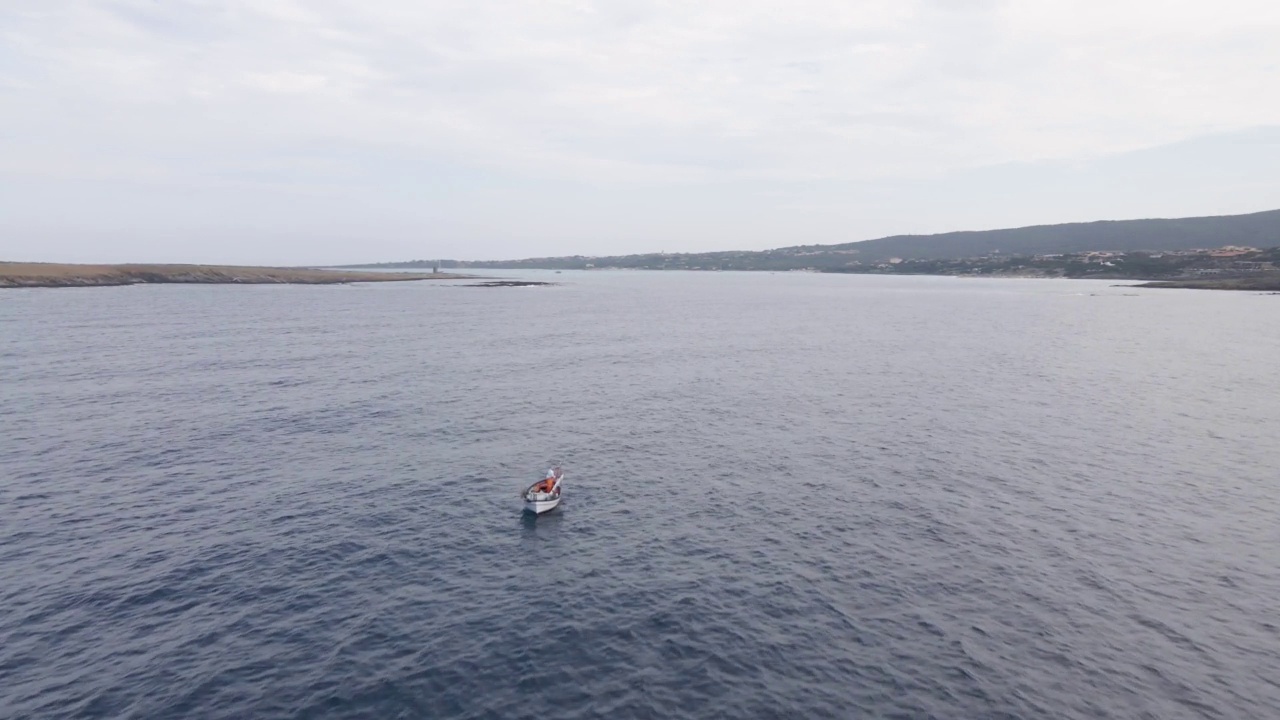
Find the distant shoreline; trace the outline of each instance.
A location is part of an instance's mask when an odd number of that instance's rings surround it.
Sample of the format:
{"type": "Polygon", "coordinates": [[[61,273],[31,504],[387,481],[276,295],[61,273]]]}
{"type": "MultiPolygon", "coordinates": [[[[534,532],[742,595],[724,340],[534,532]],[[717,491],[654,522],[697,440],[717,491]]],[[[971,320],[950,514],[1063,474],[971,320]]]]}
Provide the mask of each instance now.
{"type": "MultiPolygon", "coordinates": [[[[354,270],[330,268],[196,265],[192,264],[126,264],[106,265],[0,262],[0,289],[17,288],[105,287],[150,284],[299,284],[326,285],[365,282],[397,282],[431,280],[460,280],[483,279],[482,276],[452,273],[426,273],[354,270]]],[[[1078,279],[1129,281],[1140,283],[1126,287],[1280,292],[1280,275],[1269,274],[1244,278],[1182,279],[1152,281],[1152,278],[1114,277],[1073,278],[1078,279]]],[[[984,274],[920,273],[849,273],[882,276],[933,276],[1005,278],[1038,278],[1054,277],[1042,274],[1007,272],[984,274]]]]}
{"type": "Polygon", "coordinates": [[[101,265],[0,262],[0,288],[106,287],[145,284],[343,284],[359,282],[394,282],[432,280],[473,279],[478,276],[446,273],[411,273],[375,272],[288,267],[228,266],[184,264],[133,264],[101,265]]]}
{"type": "Polygon", "coordinates": [[[1267,277],[1215,279],[1193,279],[1167,280],[1147,282],[1130,287],[1151,288],[1217,290],[1280,292],[1280,277],[1271,276],[1267,277]]]}

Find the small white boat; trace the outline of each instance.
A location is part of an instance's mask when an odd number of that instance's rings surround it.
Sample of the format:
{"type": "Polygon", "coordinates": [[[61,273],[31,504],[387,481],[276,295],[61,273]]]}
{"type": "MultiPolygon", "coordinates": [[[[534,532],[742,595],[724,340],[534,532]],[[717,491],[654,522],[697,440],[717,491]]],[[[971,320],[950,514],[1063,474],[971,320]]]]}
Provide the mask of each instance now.
{"type": "Polygon", "coordinates": [[[531,512],[536,515],[552,510],[560,503],[562,494],[561,485],[563,473],[559,466],[549,469],[545,478],[530,486],[522,495],[526,512],[531,512]]]}

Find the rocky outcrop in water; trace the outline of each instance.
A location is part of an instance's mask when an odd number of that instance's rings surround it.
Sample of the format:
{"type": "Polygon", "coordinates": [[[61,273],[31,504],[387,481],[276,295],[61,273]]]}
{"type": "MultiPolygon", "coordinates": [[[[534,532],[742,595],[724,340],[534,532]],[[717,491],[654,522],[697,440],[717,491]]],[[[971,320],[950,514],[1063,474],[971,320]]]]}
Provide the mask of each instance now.
{"type": "Polygon", "coordinates": [[[1145,283],[1135,286],[1146,288],[1170,288],[1222,290],[1259,291],[1280,291],[1280,275],[1269,275],[1260,277],[1244,278],[1202,279],[1186,279],[1150,282],[1145,283]]]}

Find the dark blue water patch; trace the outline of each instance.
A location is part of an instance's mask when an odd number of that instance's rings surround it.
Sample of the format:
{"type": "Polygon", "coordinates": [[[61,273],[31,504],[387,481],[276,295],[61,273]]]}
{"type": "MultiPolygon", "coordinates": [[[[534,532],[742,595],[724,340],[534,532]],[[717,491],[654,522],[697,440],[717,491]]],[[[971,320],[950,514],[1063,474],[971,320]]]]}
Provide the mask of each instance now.
{"type": "Polygon", "coordinates": [[[564,273],[554,291],[516,294],[408,284],[339,292],[331,288],[162,287],[14,293],[0,307],[0,610],[0,717],[256,717],[629,718],[664,717],[1133,718],[1269,717],[1280,704],[1280,631],[1272,619],[1280,584],[1276,563],[1280,408],[1250,388],[1280,387],[1280,336],[1256,331],[1280,318],[1269,297],[1164,293],[1120,305],[1102,284],[721,274],[564,273]],[[522,514],[518,494],[555,460],[568,469],[563,506],[537,519],[522,514]]]}

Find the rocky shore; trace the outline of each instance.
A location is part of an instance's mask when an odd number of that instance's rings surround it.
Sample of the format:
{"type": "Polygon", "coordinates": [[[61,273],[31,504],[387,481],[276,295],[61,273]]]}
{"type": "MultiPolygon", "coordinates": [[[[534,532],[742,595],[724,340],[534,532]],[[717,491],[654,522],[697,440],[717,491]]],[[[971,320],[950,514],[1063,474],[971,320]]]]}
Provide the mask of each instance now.
{"type": "Polygon", "coordinates": [[[1147,282],[1134,287],[1153,288],[1165,288],[1229,290],[1273,292],[1280,291],[1280,275],[1268,275],[1258,277],[1207,279],[1185,279],[1147,282]]]}
{"type": "Polygon", "coordinates": [[[96,265],[0,262],[0,288],[71,287],[113,286],[143,284],[339,284],[359,282],[385,282],[442,279],[468,279],[475,276],[440,273],[397,273],[298,268],[150,264],[96,265]]]}

